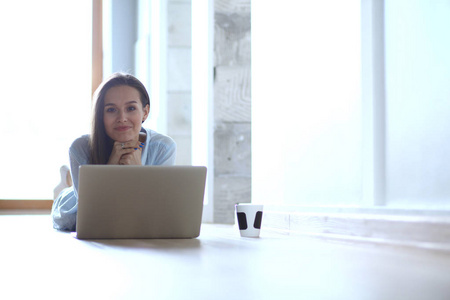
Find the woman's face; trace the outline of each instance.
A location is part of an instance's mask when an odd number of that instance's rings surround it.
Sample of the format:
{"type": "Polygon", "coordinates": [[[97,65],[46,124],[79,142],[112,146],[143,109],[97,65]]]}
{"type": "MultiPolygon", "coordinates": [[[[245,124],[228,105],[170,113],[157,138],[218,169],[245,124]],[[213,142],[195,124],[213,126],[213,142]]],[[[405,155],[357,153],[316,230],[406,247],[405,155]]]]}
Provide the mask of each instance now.
{"type": "Polygon", "coordinates": [[[124,85],[110,88],[106,93],[104,99],[104,115],[103,120],[106,132],[109,137],[115,141],[120,142],[126,142],[138,139],[142,123],[147,117],[149,113],[149,105],[143,108],[138,89],[124,85]]]}

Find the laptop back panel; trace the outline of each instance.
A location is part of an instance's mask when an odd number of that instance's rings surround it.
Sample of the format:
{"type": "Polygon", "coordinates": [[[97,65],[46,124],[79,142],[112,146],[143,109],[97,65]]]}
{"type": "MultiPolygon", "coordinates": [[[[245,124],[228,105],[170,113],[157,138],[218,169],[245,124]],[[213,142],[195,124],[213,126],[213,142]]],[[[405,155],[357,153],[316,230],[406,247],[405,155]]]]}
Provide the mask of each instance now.
{"type": "Polygon", "coordinates": [[[180,166],[120,166],[98,165],[85,165],[80,167],[79,178],[79,194],[77,220],[77,238],[84,239],[141,238],[196,238],[200,233],[206,175],[206,167],[180,166]]]}

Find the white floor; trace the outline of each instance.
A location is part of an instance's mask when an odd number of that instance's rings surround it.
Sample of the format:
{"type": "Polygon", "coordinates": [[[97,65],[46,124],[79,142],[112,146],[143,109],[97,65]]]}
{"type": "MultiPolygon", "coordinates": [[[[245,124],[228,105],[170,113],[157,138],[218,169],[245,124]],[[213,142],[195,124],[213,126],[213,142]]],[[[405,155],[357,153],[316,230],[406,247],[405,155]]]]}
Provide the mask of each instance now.
{"type": "Polygon", "coordinates": [[[283,236],[263,230],[260,239],[241,238],[236,226],[203,224],[200,238],[188,240],[107,240],[83,241],[73,238],[70,234],[53,230],[49,215],[0,215],[0,258],[0,299],[236,299],[358,299],[450,299],[450,255],[415,250],[332,243],[315,239],[283,236]]]}

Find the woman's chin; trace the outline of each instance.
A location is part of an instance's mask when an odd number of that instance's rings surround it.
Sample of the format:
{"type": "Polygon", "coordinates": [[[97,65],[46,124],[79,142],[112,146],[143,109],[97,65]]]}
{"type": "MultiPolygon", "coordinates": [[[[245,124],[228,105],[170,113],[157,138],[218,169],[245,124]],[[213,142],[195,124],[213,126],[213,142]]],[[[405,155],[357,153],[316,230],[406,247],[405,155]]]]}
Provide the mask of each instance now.
{"type": "Polygon", "coordinates": [[[110,137],[115,141],[121,143],[129,142],[133,140],[137,140],[139,137],[139,135],[117,135],[113,137],[110,137]]]}

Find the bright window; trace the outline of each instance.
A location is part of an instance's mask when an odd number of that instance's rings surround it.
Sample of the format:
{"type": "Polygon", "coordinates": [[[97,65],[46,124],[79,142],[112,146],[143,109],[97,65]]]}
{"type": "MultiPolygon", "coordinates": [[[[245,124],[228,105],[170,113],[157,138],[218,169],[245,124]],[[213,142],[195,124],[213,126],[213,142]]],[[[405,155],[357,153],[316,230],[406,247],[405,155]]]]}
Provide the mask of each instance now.
{"type": "Polygon", "coordinates": [[[450,1],[397,0],[385,2],[386,86],[386,199],[388,205],[396,207],[439,208],[450,209],[450,162],[448,158],[450,146],[450,36],[448,32],[450,25],[450,1]]]}
{"type": "Polygon", "coordinates": [[[360,44],[360,4],[357,0],[349,1],[293,1],[283,0],[274,5],[263,1],[252,1],[252,201],[257,202],[296,205],[332,205],[340,197],[340,204],[353,205],[359,201],[361,193],[361,125],[360,72],[361,65],[360,44]]]}
{"type": "Polygon", "coordinates": [[[1,146],[0,199],[53,199],[53,189],[60,182],[59,170],[62,164],[68,164],[68,149],[72,141],[80,135],[88,132],[89,124],[91,89],[91,47],[92,5],[91,1],[28,0],[30,1],[8,1],[0,3],[0,31],[2,38],[2,46],[0,50],[0,64],[2,68],[0,79],[2,90],[0,99],[2,114],[0,125],[1,146]]]}
{"type": "Polygon", "coordinates": [[[252,198],[260,203],[281,205],[369,207],[373,205],[405,209],[450,209],[450,161],[449,157],[450,141],[450,34],[450,1],[406,0],[362,1],[303,0],[295,1],[281,0],[276,6],[263,1],[252,1],[252,198]]]}

